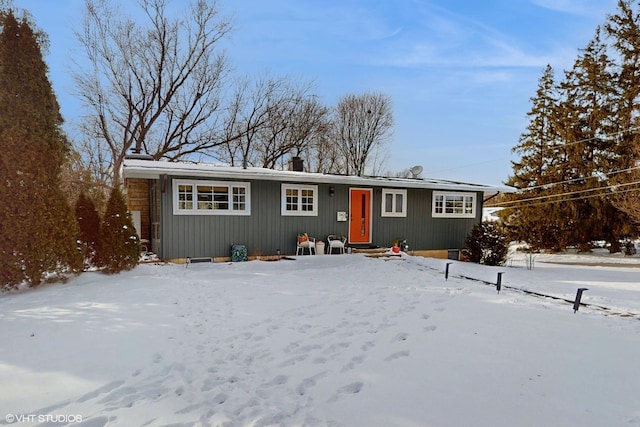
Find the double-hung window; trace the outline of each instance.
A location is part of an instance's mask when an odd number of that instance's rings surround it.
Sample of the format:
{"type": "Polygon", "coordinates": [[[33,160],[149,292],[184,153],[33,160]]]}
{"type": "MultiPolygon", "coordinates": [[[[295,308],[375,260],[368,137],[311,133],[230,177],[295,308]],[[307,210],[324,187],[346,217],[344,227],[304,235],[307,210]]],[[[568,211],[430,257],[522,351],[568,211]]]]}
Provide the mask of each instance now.
{"type": "Polygon", "coordinates": [[[282,184],[281,189],[282,194],[281,207],[281,215],[286,216],[318,216],[318,187],[310,185],[286,184],[282,184]]]}
{"type": "Polygon", "coordinates": [[[382,189],[382,202],[381,217],[407,217],[407,190],[403,189],[382,189]]]}
{"type": "Polygon", "coordinates": [[[250,183],[244,182],[210,181],[192,180],[173,180],[174,208],[174,214],[179,215],[250,215],[250,183]]]}
{"type": "Polygon", "coordinates": [[[452,193],[434,192],[433,196],[432,217],[439,217],[464,218],[474,218],[476,213],[476,193],[452,193]]]}

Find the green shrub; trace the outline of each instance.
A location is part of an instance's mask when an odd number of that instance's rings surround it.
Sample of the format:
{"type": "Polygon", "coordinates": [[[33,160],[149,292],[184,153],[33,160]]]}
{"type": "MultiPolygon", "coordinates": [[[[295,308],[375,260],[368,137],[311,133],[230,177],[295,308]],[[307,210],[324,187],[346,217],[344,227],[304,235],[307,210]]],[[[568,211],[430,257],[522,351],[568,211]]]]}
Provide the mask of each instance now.
{"type": "Polygon", "coordinates": [[[140,251],[140,242],[132,221],[131,217],[128,212],[124,198],[120,190],[116,187],[111,193],[100,229],[96,257],[96,262],[98,266],[102,268],[104,273],[111,274],[134,268],[138,264],[140,251]]]}
{"type": "Polygon", "coordinates": [[[78,223],[80,234],[80,246],[84,261],[85,268],[95,265],[96,251],[99,240],[100,218],[94,203],[91,198],[87,197],[85,193],[81,191],[75,206],[75,215],[78,223]]]}
{"type": "Polygon", "coordinates": [[[467,237],[465,241],[466,248],[463,250],[463,254],[469,261],[481,264],[495,266],[504,264],[506,260],[508,252],[508,240],[502,228],[499,224],[492,222],[482,222],[475,225],[471,232],[467,237]]]}

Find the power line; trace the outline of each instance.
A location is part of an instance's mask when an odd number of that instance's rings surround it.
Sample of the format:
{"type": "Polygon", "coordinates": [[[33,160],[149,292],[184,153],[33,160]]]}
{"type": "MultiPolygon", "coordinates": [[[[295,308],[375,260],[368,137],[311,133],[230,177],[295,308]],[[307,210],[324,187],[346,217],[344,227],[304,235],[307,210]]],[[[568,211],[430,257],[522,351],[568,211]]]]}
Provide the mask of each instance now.
{"type": "Polygon", "coordinates": [[[636,131],[640,130],[640,125],[635,127],[631,127],[624,129],[608,134],[599,135],[568,143],[562,143],[545,148],[538,151],[541,153],[548,151],[554,150],[591,141],[598,139],[613,139],[612,136],[617,136],[623,134],[627,132],[632,133],[636,131]]]}
{"type": "MultiPolygon", "coordinates": [[[[536,203],[525,204],[521,205],[508,206],[505,208],[512,209],[527,207],[535,207],[555,203],[583,200],[607,195],[611,195],[611,193],[601,193],[599,194],[594,194],[586,196],[571,197],[566,199],[558,200],[545,201],[536,203]]],[[[616,191],[615,195],[638,191],[640,188],[625,189],[627,190],[616,191]]]]}
{"type": "Polygon", "coordinates": [[[620,184],[614,184],[602,187],[555,194],[546,195],[500,203],[496,203],[491,206],[510,208],[533,207],[548,204],[587,199],[595,197],[599,197],[607,195],[615,195],[640,190],[640,187],[619,190],[619,188],[640,184],[640,180],[628,183],[620,184]],[[600,191],[596,194],[584,195],[556,200],[548,200],[536,203],[522,203],[526,202],[553,198],[557,198],[563,196],[569,196],[593,192],[595,192],[600,191]],[[616,189],[614,193],[602,190],[609,190],[612,189],[616,189]]]}
{"type": "Polygon", "coordinates": [[[571,183],[573,182],[592,179],[600,178],[604,176],[608,176],[640,169],[640,166],[635,166],[629,168],[610,172],[601,174],[603,176],[597,176],[596,175],[584,177],[573,178],[568,180],[560,181],[556,181],[545,184],[541,184],[536,186],[520,188],[516,189],[522,191],[527,191],[540,188],[544,188],[546,189],[555,185],[571,183]]]}
{"type": "MultiPolygon", "coordinates": [[[[548,189],[554,186],[564,184],[569,184],[574,182],[600,178],[640,169],[640,165],[620,170],[616,170],[598,175],[594,175],[586,177],[581,177],[560,181],[556,181],[531,187],[521,188],[517,188],[518,191],[528,191],[540,188],[548,189]]],[[[560,145],[555,145],[551,147],[541,150],[542,153],[546,151],[553,150],[590,141],[595,139],[599,139],[616,136],[628,132],[633,132],[640,130],[640,126],[635,126],[615,132],[594,137],[587,138],[577,141],[560,145]]],[[[554,195],[550,195],[527,199],[523,199],[519,201],[524,201],[540,199],[548,197],[553,197],[565,195],[578,194],[582,192],[594,191],[592,190],[580,190],[580,191],[561,193],[554,195]]],[[[608,187],[598,187],[601,189],[613,188],[613,185],[608,187]]],[[[624,185],[630,185],[634,183],[632,183],[624,185]]],[[[618,185],[618,187],[623,186],[623,185],[618,185]]]]}

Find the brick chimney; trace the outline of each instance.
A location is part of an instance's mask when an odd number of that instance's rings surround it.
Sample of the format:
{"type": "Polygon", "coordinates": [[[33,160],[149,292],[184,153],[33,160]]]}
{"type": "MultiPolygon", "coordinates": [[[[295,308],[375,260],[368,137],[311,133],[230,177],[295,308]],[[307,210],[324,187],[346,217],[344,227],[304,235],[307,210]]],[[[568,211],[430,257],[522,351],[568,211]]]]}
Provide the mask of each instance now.
{"type": "Polygon", "coordinates": [[[303,159],[297,156],[293,156],[289,162],[289,170],[292,171],[303,172],[304,170],[304,163],[303,159]]]}

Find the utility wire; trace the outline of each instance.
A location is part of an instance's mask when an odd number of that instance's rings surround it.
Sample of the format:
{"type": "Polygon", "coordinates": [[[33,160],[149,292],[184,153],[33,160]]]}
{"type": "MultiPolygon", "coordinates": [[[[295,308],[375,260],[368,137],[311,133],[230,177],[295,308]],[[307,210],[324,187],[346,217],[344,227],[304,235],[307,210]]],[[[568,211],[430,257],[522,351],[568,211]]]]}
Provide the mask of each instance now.
{"type": "Polygon", "coordinates": [[[583,143],[588,142],[599,139],[613,139],[614,136],[618,136],[627,132],[632,133],[640,130],[640,126],[636,126],[621,130],[608,134],[599,135],[568,143],[559,143],[540,150],[537,152],[542,153],[548,151],[560,149],[566,147],[583,143]]]}
{"type": "Polygon", "coordinates": [[[640,190],[640,188],[628,188],[619,190],[619,188],[640,184],[640,180],[628,183],[620,184],[616,184],[600,187],[563,193],[543,195],[541,196],[505,202],[499,202],[491,205],[497,207],[514,208],[538,206],[546,204],[580,200],[609,195],[615,195],[640,190]],[[574,197],[565,198],[557,200],[547,200],[543,202],[533,203],[527,203],[525,202],[547,199],[556,199],[562,196],[574,196],[585,193],[595,192],[600,191],[597,194],[585,195],[574,197]],[[606,191],[606,190],[615,189],[615,192],[606,191]]]}
{"type": "MultiPolygon", "coordinates": [[[[526,204],[509,206],[504,207],[508,209],[513,209],[527,207],[534,207],[541,206],[549,204],[565,202],[582,200],[609,195],[612,195],[612,193],[599,193],[585,196],[571,197],[566,199],[558,200],[543,201],[539,202],[526,204]]],[[[622,190],[615,192],[615,195],[638,191],[640,188],[632,188],[628,189],[622,190]]]]}
{"type": "Polygon", "coordinates": [[[640,166],[635,166],[630,168],[604,173],[600,176],[595,175],[591,176],[574,178],[568,180],[560,181],[555,181],[545,184],[541,184],[536,186],[528,187],[518,188],[516,189],[523,192],[528,191],[535,189],[542,188],[548,189],[550,187],[561,184],[566,184],[578,181],[594,179],[598,178],[602,178],[602,176],[608,176],[640,169],[640,166]]]}
{"type": "MultiPolygon", "coordinates": [[[[587,138],[570,143],[566,143],[552,146],[541,150],[538,152],[543,152],[557,149],[590,141],[596,139],[600,139],[608,137],[615,136],[622,134],[626,132],[634,132],[640,130],[640,126],[635,126],[637,127],[632,127],[609,134],[605,134],[601,136],[587,138]]],[[[563,181],[554,182],[533,187],[522,188],[518,188],[518,190],[528,190],[537,188],[542,187],[547,187],[554,184],[559,183],[568,183],[579,180],[586,179],[597,178],[597,176],[593,176],[591,177],[577,178],[569,180],[563,181]]],[[[609,172],[604,174],[606,176],[633,170],[636,169],[640,169],[640,166],[637,166],[626,169],[618,171],[609,172]]]]}

